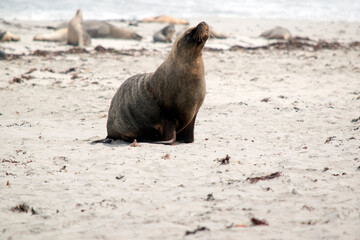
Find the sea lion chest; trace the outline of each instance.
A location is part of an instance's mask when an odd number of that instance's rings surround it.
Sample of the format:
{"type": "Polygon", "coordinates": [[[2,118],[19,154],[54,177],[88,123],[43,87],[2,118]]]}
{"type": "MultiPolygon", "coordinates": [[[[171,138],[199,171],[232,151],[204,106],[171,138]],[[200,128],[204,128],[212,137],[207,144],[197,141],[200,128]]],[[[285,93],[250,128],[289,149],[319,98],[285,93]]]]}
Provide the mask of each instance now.
{"type": "Polygon", "coordinates": [[[178,62],[166,62],[160,66],[150,78],[148,83],[149,89],[157,101],[160,107],[166,112],[174,116],[179,123],[180,128],[187,124],[197,113],[204,100],[206,91],[206,86],[204,72],[204,65],[202,59],[194,63],[179,64],[178,62]]]}

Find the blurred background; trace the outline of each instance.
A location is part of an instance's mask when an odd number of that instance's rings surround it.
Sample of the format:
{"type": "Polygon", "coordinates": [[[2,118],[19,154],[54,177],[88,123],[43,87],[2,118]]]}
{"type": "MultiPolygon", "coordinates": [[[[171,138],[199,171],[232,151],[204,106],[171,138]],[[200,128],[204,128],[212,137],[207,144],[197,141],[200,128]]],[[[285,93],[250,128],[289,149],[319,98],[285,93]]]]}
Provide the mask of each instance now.
{"type": "Polygon", "coordinates": [[[77,8],[83,9],[84,19],[109,20],[115,20],[124,19],[129,20],[158,15],[172,15],[176,17],[186,18],[207,16],[216,17],[230,17],[276,19],[310,20],[321,21],[360,21],[360,0],[266,0],[181,0],[154,0],[150,1],[146,0],[134,0],[130,1],[126,0],[61,0],[0,0],[0,18],[6,20],[67,20],[73,17],[77,8]]]}

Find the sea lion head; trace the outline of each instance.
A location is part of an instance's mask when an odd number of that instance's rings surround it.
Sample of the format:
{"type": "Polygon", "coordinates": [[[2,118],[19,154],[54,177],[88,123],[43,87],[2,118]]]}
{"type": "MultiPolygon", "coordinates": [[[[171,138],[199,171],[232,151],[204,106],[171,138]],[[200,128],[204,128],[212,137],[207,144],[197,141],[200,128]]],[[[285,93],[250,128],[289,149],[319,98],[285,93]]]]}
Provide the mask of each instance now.
{"type": "Polygon", "coordinates": [[[78,9],[75,16],[81,21],[82,21],[83,17],[81,9],[78,9]]]}
{"type": "Polygon", "coordinates": [[[184,56],[195,55],[201,54],[203,48],[206,42],[209,37],[210,33],[208,24],[205,22],[201,22],[195,27],[188,29],[178,37],[174,44],[173,49],[175,52],[175,54],[179,56],[184,55],[184,56]]]}
{"type": "Polygon", "coordinates": [[[170,38],[174,35],[175,31],[175,26],[172,24],[171,24],[167,26],[160,31],[166,36],[169,36],[170,38]]]}

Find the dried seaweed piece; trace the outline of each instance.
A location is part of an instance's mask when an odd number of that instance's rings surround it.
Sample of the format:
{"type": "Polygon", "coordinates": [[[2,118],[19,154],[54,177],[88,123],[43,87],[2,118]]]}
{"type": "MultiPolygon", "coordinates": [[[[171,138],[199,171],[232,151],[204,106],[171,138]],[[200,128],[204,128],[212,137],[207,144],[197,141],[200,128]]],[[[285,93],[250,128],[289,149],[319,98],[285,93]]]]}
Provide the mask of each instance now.
{"type": "Polygon", "coordinates": [[[74,47],[64,51],[56,51],[40,50],[36,50],[31,54],[29,55],[38,56],[42,56],[44,57],[49,55],[58,56],[65,54],[77,54],[84,53],[88,53],[90,52],[83,48],[74,47]]]}
{"type": "Polygon", "coordinates": [[[324,143],[326,144],[330,142],[337,137],[335,136],[330,136],[332,137],[328,137],[324,143]]]}
{"type": "Polygon", "coordinates": [[[256,226],[261,225],[268,225],[268,223],[264,220],[260,220],[256,218],[252,217],[251,219],[252,225],[256,226]]]}
{"type": "Polygon", "coordinates": [[[97,52],[104,53],[113,53],[121,55],[133,56],[135,55],[134,52],[137,51],[141,52],[145,50],[144,49],[138,50],[131,49],[129,50],[123,51],[125,50],[121,51],[117,50],[113,48],[106,48],[100,45],[99,45],[95,47],[95,51],[97,52]]]}
{"type": "Polygon", "coordinates": [[[356,118],[355,118],[350,121],[353,123],[360,121],[360,117],[356,118]]]}
{"type": "Polygon", "coordinates": [[[120,180],[124,178],[126,176],[122,175],[121,175],[114,177],[118,180],[120,180]]]}
{"type": "Polygon", "coordinates": [[[206,201],[214,201],[215,199],[213,195],[213,193],[209,193],[207,196],[206,201]]]}
{"type": "Polygon", "coordinates": [[[34,77],[30,75],[26,75],[22,74],[21,77],[22,79],[29,80],[34,78],[34,77]]]}
{"type": "Polygon", "coordinates": [[[23,204],[20,204],[10,209],[15,212],[15,211],[20,212],[26,212],[26,213],[28,212],[30,208],[26,203],[21,203],[23,204]]]}
{"type": "Polygon", "coordinates": [[[224,49],[218,48],[208,47],[204,47],[203,51],[204,49],[204,51],[213,52],[218,52],[223,53],[224,51],[224,49]]]}
{"type": "Polygon", "coordinates": [[[198,226],[195,230],[191,231],[187,230],[185,233],[185,236],[195,234],[200,231],[210,231],[210,229],[204,226],[198,226]]]}
{"type": "Polygon", "coordinates": [[[221,164],[219,165],[228,165],[230,163],[229,159],[230,161],[230,156],[227,154],[224,158],[218,159],[215,160],[221,164]]]}
{"type": "Polygon", "coordinates": [[[12,81],[14,83],[21,83],[22,82],[21,78],[15,77],[14,77],[12,81]]]}
{"type": "Polygon", "coordinates": [[[36,68],[31,68],[30,70],[25,73],[26,74],[30,74],[38,69],[36,68]]]}
{"type": "Polygon", "coordinates": [[[346,44],[342,44],[338,42],[328,42],[324,40],[316,41],[310,39],[305,37],[295,37],[285,41],[280,41],[271,43],[267,45],[252,47],[246,47],[239,45],[235,45],[229,48],[230,51],[243,50],[243,51],[250,50],[257,50],[261,49],[266,50],[274,49],[281,50],[295,50],[299,49],[302,50],[311,49],[314,51],[325,49],[333,50],[342,49],[349,49],[356,48],[360,46],[360,42],[353,42],[346,44]]]}
{"type": "Polygon", "coordinates": [[[77,69],[73,67],[72,67],[67,70],[63,72],[62,73],[66,74],[72,72],[73,72],[77,69]]]}
{"type": "Polygon", "coordinates": [[[256,183],[261,180],[263,181],[264,180],[268,180],[276,178],[280,176],[280,172],[277,172],[273,173],[269,175],[258,177],[249,177],[245,180],[250,181],[251,184],[256,183]]]}
{"type": "Polygon", "coordinates": [[[42,56],[44,57],[49,55],[50,53],[50,51],[44,50],[36,50],[30,55],[37,56],[42,56]]]}

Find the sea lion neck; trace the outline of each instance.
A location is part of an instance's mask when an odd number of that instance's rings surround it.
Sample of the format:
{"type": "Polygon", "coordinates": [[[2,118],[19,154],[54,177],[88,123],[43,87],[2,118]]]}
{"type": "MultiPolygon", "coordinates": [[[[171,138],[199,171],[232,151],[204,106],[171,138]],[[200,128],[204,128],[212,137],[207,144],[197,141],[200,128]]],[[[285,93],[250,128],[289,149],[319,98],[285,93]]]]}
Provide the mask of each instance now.
{"type": "Polygon", "coordinates": [[[176,57],[181,59],[185,58],[186,61],[195,60],[202,56],[202,51],[206,42],[210,35],[210,32],[208,24],[204,22],[200,22],[196,27],[190,28],[185,31],[178,37],[174,43],[171,51],[169,55],[170,58],[176,57]]]}

